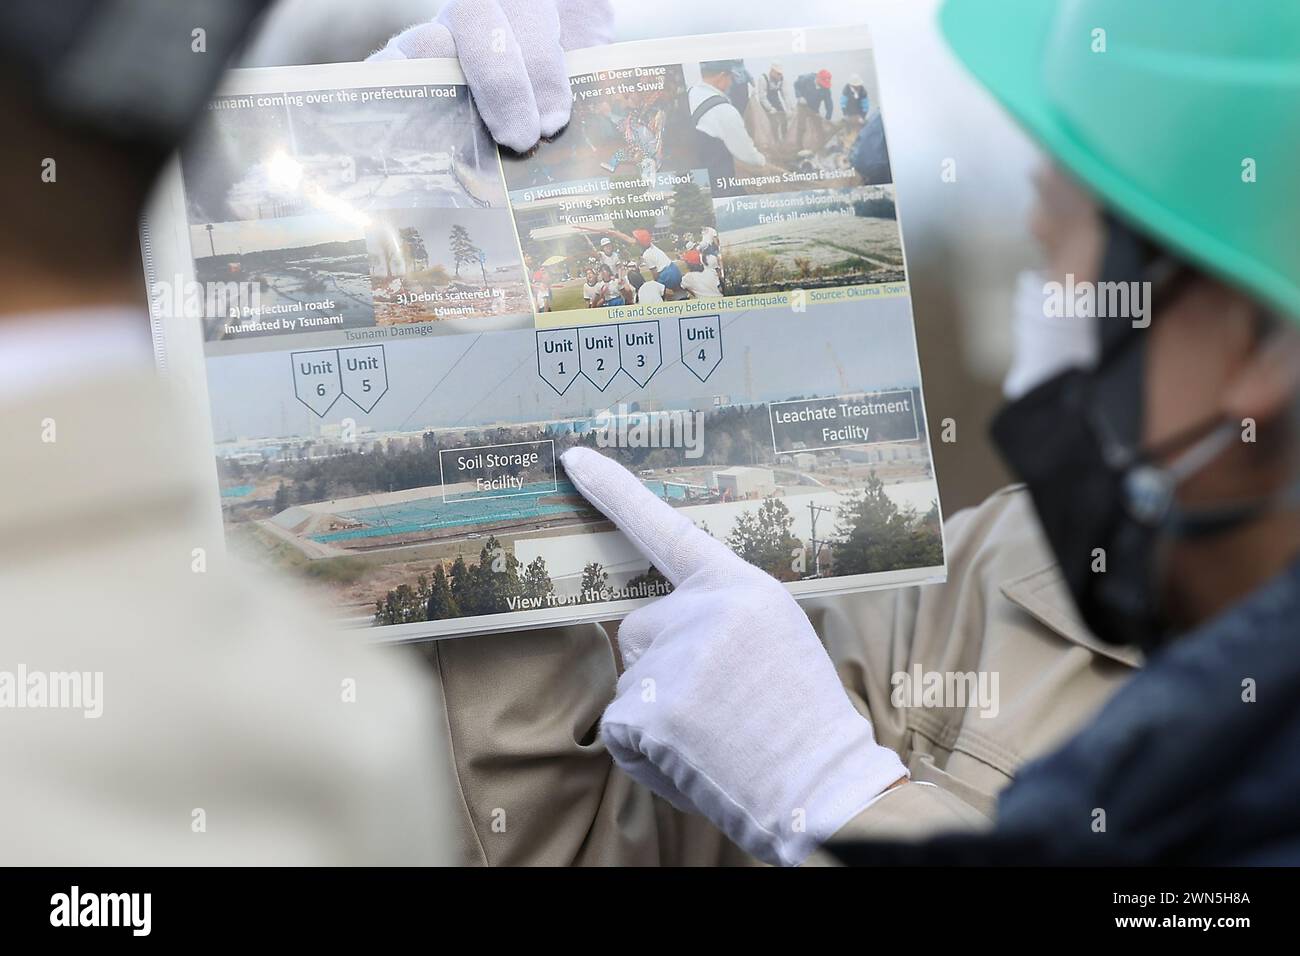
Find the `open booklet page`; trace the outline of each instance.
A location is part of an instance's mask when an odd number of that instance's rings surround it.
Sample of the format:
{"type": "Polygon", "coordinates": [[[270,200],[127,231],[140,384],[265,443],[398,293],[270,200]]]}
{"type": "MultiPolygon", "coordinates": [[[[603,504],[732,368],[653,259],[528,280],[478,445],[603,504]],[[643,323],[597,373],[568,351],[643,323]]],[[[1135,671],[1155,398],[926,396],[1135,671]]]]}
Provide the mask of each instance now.
{"type": "Polygon", "coordinates": [[[580,443],[628,466],[657,495],[802,596],[937,580],[945,574],[942,532],[928,441],[900,228],[869,32],[843,29],[728,35],[619,45],[570,55],[574,110],[567,130],[526,158],[499,157],[453,61],[410,61],[235,71],[147,216],[143,239],[161,359],[200,398],[214,438],[215,480],[227,544],[236,552],[289,573],[342,617],[402,640],[618,616],[669,589],[666,580],[567,483],[559,455],[580,443]]]}

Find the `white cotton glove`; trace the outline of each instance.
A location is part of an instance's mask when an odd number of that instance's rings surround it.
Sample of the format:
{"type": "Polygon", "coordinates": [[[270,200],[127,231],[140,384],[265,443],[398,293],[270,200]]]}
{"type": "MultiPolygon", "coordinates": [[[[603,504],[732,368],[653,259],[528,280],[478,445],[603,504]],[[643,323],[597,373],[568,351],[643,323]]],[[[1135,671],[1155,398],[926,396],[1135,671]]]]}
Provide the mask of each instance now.
{"type": "Polygon", "coordinates": [[[569,122],[572,100],[563,51],[611,42],[613,34],[613,11],[609,0],[450,0],[432,22],[415,26],[395,36],[369,60],[458,56],[478,111],[497,142],[520,153],[531,150],[541,138],[554,136],[569,122]]]}
{"type": "Polygon", "coordinates": [[[609,753],[626,773],[678,808],[704,815],[744,850],[771,864],[797,865],[886,789],[908,774],[898,756],[875,742],[871,725],[852,705],[806,616],[782,585],[742,559],[658,498],[621,465],[588,448],[572,448],[561,458],[568,477],[588,500],[613,521],[674,586],[675,591],[628,615],[617,637],[625,667],[600,729],[609,753]]]}

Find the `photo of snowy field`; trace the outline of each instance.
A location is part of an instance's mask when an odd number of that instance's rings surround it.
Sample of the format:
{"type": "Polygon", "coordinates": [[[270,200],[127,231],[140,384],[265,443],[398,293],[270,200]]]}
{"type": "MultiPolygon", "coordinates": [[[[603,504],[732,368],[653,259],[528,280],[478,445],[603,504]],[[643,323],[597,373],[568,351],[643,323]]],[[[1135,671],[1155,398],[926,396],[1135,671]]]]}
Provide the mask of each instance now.
{"type": "Polygon", "coordinates": [[[841,190],[821,190],[802,193],[736,197],[714,201],[729,295],[740,295],[800,288],[904,281],[905,277],[900,230],[896,218],[892,184],[841,190]]]}

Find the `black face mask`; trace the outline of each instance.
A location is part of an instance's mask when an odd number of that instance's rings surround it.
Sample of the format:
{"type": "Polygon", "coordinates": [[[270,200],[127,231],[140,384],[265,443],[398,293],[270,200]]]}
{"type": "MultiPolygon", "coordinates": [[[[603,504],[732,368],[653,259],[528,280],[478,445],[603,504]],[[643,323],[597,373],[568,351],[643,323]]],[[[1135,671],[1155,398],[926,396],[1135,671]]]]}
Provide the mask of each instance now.
{"type": "MultiPolygon", "coordinates": [[[[1159,572],[1162,546],[1170,539],[1220,533],[1256,516],[1278,500],[1231,503],[1221,507],[1185,509],[1174,500],[1177,486],[1212,460],[1238,436],[1238,424],[1215,419],[1188,430],[1158,448],[1141,448],[1146,335],[1125,318],[1099,316],[1096,320],[1102,347],[1096,368],[1062,372],[1005,407],[992,423],[992,437],[1012,471],[1027,485],[1046,536],[1084,621],[1101,640],[1153,649],[1171,635],[1171,625],[1161,611],[1159,572]]],[[[1105,281],[1140,282],[1147,278],[1157,290],[1156,301],[1146,303],[1149,318],[1175,295],[1187,275],[1154,256],[1141,239],[1117,222],[1110,222],[1103,274],[1105,281]]]]}
{"type": "Polygon", "coordinates": [[[1181,509],[1173,499],[1177,486],[1236,438],[1237,425],[1214,420],[1188,432],[1161,448],[1143,452],[1120,439],[1105,413],[1125,390],[1109,390],[1108,376],[1073,370],[1053,378],[1005,408],[992,423],[993,438],[1009,466],[1028,487],[1045,534],[1084,621],[1097,636],[1109,642],[1152,648],[1169,636],[1170,627],[1160,610],[1159,570],[1161,545],[1169,537],[1188,537],[1225,530],[1254,513],[1255,507],[1192,512],[1181,509]],[[1167,453],[1184,448],[1171,465],[1160,465],[1167,453]]]}

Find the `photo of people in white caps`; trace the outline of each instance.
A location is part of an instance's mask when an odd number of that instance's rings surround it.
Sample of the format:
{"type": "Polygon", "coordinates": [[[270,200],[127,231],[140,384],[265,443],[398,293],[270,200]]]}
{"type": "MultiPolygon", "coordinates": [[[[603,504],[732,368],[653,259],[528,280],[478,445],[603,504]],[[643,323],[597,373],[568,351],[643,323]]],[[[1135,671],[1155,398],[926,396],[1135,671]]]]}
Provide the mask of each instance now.
{"type": "Polygon", "coordinates": [[[681,174],[661,175],[660,182],[673,181],[671,186],[650,189],[639,179],[615,182],[608,191],[594,196],[554,196],[512,206],[533,292],[535,307],[539,313],[668,301],[721,294],[718,254],[718,236],[704,169],[681,174]],[[707,267],[715,280],[700,282],[707,267]]]}

